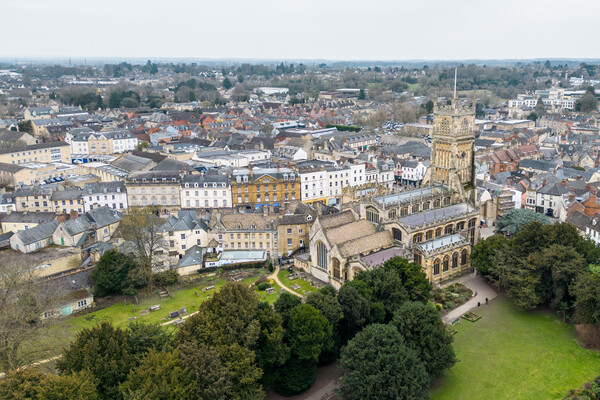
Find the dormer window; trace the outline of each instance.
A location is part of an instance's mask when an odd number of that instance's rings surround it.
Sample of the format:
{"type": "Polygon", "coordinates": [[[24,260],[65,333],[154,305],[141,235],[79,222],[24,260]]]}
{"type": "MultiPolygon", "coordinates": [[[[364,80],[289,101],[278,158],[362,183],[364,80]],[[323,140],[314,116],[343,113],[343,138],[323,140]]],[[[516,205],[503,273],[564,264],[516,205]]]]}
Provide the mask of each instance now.
{"type": "Polygon", "coordinates": [[[203,187],[207,188],[205,187],[207,187],[207,183],[205,182],[203,185],[203,187]]]}
{"type": "Polygon", "coordinates": [[[197,188],[198,187],[198,183],[196,183],[198,182],[194,183],[194,187],[197,188]]]}
{"type": "Polygon", "coordinates": [[[307,215],[306,220],[308,221],[312,221],[312,216],[311,215],[307,215]]]}

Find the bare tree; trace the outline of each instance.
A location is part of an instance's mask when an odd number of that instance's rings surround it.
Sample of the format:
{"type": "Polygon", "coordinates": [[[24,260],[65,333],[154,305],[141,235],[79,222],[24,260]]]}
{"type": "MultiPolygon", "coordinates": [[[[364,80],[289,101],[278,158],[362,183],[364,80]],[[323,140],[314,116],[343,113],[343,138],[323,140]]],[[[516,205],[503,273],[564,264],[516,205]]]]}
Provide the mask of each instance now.
{"type": "Polygon", "coordinates": [[[147,281],[147,290],[151,293],[153,286],[152,277],[153,271],[163,269],[168,258],[168,250],[160,229],[164,222],[151,208],[132,208],[129,212],[122,220],[120,224],[120,230],[123,238],[127,241],[128,247],[131,251],[138,262],[140,275],[147,281]]]}
{"type": "Polygon", "coordinates": [[[19,256],[3,255],[3,259],[0,265],[0,366],[6,371],[14,370],[32,361],[35,354],[44,350],[40,345],[40,340],[42,336],[42,330],[48,323],[42,319],[42,314],[51,307],[53,299],[59,299],[60,295],[47,285],[40,284],[34,275],[35,270],[29,267],[19,256]]]}

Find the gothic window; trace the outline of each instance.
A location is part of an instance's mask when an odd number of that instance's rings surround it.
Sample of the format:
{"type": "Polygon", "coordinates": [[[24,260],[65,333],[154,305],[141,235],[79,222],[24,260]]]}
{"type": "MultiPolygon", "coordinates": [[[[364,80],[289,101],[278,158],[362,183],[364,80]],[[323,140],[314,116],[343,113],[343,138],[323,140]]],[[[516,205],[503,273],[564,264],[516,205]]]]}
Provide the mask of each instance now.
{"type": "Polygon", "coordinates": [[[412,213],[416,213],[419,212],[419,206],[420,205],[416,204],[412,206],[412,213]]]}
{"type": "Polygon", "coordinates": [[[408,207],[403,207],[401,210],[401,217],[407,216],[408,214],[408,207]]]}
{"type": "Polygon", "coordinates": [[[435,259],[434,264],[434,269],[433,274],[435,275],[439,275],[440,271],[440,261],[439,259],[435,259]]]}
{"type": "Polygon", "coordinates": [[[435,208],[439,208],[441,203],[440,200],[441,199],[436,199],[435,198],[433,207],[435,208]]]}
{"type": "Polygon", "coordinates": [[[462,121],[460,132],[462,134],[467,134],[469,131],[469,125],[467,120],[466,119],[462,121]]]}
{"type": "Polygon", "coordinates": [[[395,219],[396,217],[396,211],[395,209],[388,212],[388,219],[395,219]]]}
{"type": "Polygon", "coordinates": [[[449,205],[451,201],[451,197],[447,196],[449,197],[445,197],[444,200],[444,205],[449,205]]]}
{"type": "Polygon", "coordinates": [[[423,202],[423,210],[428,210],[430,208],[430,204],[429,202],[425,202],[424,204],[423,202]]]}
{"type": "Polygon", "coordinates": [[[465,222],[463,221],[457,223],[457,231],[461,231],[464,230],[465,224],[465,222]]]}
{"type": "Polygon", "coordinates": [[[458,253],[456,252],[454,252],[452,256],[452,269],[454,269],[458,268],[458,253]]]}
{"type": "Polygon", "coordinates": [[[463,249],[461,253],[461,266],[465,266],[467,263],[467,250],[465,249],[463,249]]]}
{"type": "Polygon", "coordinates": [[[450,256],[446,255],[443,260],[443,271],[446,272],[449,270],[449,257],[450,256]]]}
{"type": "Polygon", "coordinates": [[[401,241],[402,239],[402,232],[397,228],[392,228],[393,239],[397,241],[401,241]]]}
{"type": "Polygon", "coordinates": [[[317,254],[317,265],[318,267],[323,269],[327,269],[327,250],[324,244],[320,241],[319,241],[316,246],[317,254]]]}
{"type": "Polygon", "coordinates": [[[334,278],[339,280],[341,277],[341,273],[340,262],[336,257],[332,258],[332,268],[333,276],[334,278]]]}
{"type": "Polygon", "coordinates": [[[419,243],[423,241],[423,235],[422,233],[418,233],[413,236],[413,243],[419,243]]]}
{"type": "Polygon", "coordinates": [[[433,230],[430,230],[426,232],[426,240],[428,241],[432,239],[433,237],[433,232],[434,234],[433,230]]]}
{"type": "Polygon", "coordinates": [[[451,225],[447,225],[444,230],[444,234],[446,234],[447,235],[452,233],[453,229],[453,225],[449,224],[451,225]]]}
{"type": "Polygon", "coordinates": [[[437,228],[435,234],[436,237],[438,237],[442,236],[442,228],[440,227],[441,228],[437,228]]]}
{"type": "Polygon", "coordinates": [[[451,130],[450,125],[450,120],[445,118],[445,119],[442,120],[440,124],[440,133],[445,134],[450,134],[451,130]]]}
{"type": "Polygon", "coordinates": [[[414,256],[413,260],[415,264],[421,265],[422,261],[422,259],[421,254],[415,253],[414,256]]]}
{"type": "Polygon", "coordinates": [[[373,207],[368,207],[366,211],[366,216],[368,221],[375,223],[379,223],[379,215],[377,209],[376,209],[373,207]]]}
{"type": "Polygon", "coordinates": [[[470,239],[472,245],[474,245],[475,235],[476,218],[473,218],[468,221],[468,235],[470,239]]]}

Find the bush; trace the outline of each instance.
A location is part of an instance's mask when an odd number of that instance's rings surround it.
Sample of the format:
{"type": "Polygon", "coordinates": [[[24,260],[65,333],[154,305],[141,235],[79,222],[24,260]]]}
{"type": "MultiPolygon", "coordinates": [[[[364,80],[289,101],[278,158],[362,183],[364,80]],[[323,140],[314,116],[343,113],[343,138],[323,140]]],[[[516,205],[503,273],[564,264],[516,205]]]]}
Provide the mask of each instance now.
{"type": "Polygon", "coordinates": [[[275,383],[274,388],[277,393],[284,396],[289,396],[296,395],[305,391],[312,386],[316,379],[316,371],[317,363],[313,360],[304,360],[292,356],[281,369],[281,375],[275,383]]]}
{"type": "Polygon", "coordinates": [[[443,306],[444,309],[451,309],[453,307],[453,303],[449,301],[446,301],[443,306]]]}
{"type": "Polygon", "coordinates": [[[259,284],[268,282],[266,277],[265,276],[261,276],[255,281],[255,285],[258,286],[259,284]]]}
{"type": "Polygon", "coordinates": [[[179,278],[179,272],[172,270],[167,270],[169,271],[164,271],[153,274],[153,280],[155,285],[163,287],[171,286],[177,283],[179,278]]]}
{"type": "Polygon", "coordinates": [[[258,284],[257,287],[259,291],[263,291],[267,289],[270,286],[268,282],[262,282],[258,284]]]}

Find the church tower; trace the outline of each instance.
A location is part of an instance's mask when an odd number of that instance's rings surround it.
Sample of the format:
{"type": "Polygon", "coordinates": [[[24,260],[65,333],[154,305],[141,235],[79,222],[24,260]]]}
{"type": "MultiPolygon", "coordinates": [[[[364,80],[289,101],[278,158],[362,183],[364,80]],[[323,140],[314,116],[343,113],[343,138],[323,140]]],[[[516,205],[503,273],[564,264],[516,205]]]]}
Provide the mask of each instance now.
{"type": "Polygon", "coordinates": [[[451,105],[438,107],[434,101],[434,127],[432,137],[431,167],[432,171],[430,179],[436,183],[442,183],[462,194],[468,194],[475,186],[474,155],[475,125],[475,97],[471,105],[460,106],[456,90],[451,105]]]}

